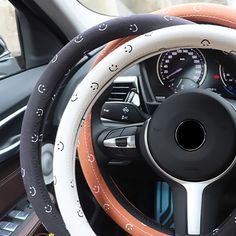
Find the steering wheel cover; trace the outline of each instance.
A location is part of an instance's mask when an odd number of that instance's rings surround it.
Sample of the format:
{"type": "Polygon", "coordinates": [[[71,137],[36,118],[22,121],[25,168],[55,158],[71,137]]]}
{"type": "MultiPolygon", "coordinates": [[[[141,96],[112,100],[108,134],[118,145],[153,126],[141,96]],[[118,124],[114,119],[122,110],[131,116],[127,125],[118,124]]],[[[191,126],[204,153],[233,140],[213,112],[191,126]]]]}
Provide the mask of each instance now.
{"type": "MultiPolygon", "coordinates": [[[[179,5],[154,12],[152,14],[161,14],[174,16],[178,16],[196,22],[211,23],[215,24],[229,27],[234,28],[236,27],[236,18],[235,9],[223,5],[207,3],[192,3],[179,5]]],[[[105,48],[101,52],[98,56],[94,64],[95,66],[100,61],[107,55],[116,48],[121,45],[134,38],[135,36],[127,37],[115,40],[107,44],[105,48]]],[[[86,121],[89,122],[89,120],[86,121]]]]}
{"type": "Polygon", "coordinates": [[[214,24],[226,26],[231,28],[235,28],[236,26],[236,21],[235,8],[230,7],[218,4],[204,3],[192,3],[188,4],[179,5],[161,10],[160,14],[168,15],[177,16],[191,20],[197,22],[204,22],[202,23],[209,22],[213,24],[214,24]]]}
{"type": "MultiPolygon", "coordinates": [[[[167,15],[179,17],[195,22],[209,23],[213,24],[220,25],[236,29],[236,13],[235,9],[227,6],[217,4],[207,3],[190,3],[188,4],[182,4],[153,12],[153,14],[167,15]]],[[[97,58],[95,65],[103,58],[116,48],[119,46],[132,39],[134,37],[126,37],[117,39],[107,44],[105,48],[101,52],[97,58]]]]}
{"type": "MultiPolygon", "coordinates": [[[[68,232],[65,230],[64,225],[59,213],[52,203],[45,186],[43,180],[40,163],[40,149],[43,119],[47,111],[48,106],[52,98],[56,92],[56,88],[59,82],[63,80],[64,76],[67,72],[61,70],[60,65],[57,68],[57,74],[51,82],[52,86],[47,90],[47,94],[44,94],[44,105],[36,99],[31,98],[28,105],[29,110],[26,112],[22,130],[21,143],[21,156],[22,174],[28,196],[33,205],[34,208],[40,219],[49,231],[53,232],[57,235],[68,235],[68,232]],[[43,207],[52,206],[52,211],[50,214],[46,214],[43,207]],[[35,134],[39,142],[32,144],[31,139],[35,134]],[[35,190],[37,190],[37,199],[33,195],[35,194],[35,190]],[[43,108],[43,117],[41,114],[41,108],[43,108]],[[36,118],[34,116],[36,112],[39,112],[36,118]],[[32,117],[37,124],[32,123],[32,117]],[[36,185],[38,189],[34,189],[36,185]],[[33,172],[37,173],[35,176],[33,172]]],[[[197,21],[210,22],[218,19],[215,23],[231,27],[235,27],[235,19],[236,15],[234,9],[227,7],[210,4],[197,4],[197,6],[201,6],[203,9],[200,14],[195,13],[193,19],[197,21]],[[209,14],[207,12],[204,8],[208,9],[209,14]],[[215,11],[216,6],[219,10],[215,11]],[[206,17],[211,15],[214,17],[206,17]]],[[[81,47],[79,53],[77,47],[73,47],[71,43],[69,48],[75,52],[75,56],[72,61],[68,58],[69,65],[65,60],[64,65],[71,67],[75,64],[77,59],[82,58],[84,52],[91,50],[110,40],[120,37],[124,37],[127,35],[134,35],[151,30],[158,27],[158,23],[153,20],[152,25],[148,24],[143,28],[139,26],[139,32],[128,32],[122,31],[110,33],[110,37],[109,40],[102,39],[102,41],[94,41],[92,45],[82,45],[84,48],[83,52],[81,47]]],[[[180,5],[178,11],[179,16],[181,16],[183,12],[185,17],[191,19],[192,15],[187,14],[192,12],[191,7],[180,5]]],[[[37,93],[38,85],[48,85],[47,81],[51,76],[50,69],[49,69],[43,74],[44,80],[40,79],[33,93],[37,93]]],[[[131,24],[134,22],[128,17],[124,19],[131,22],[127,22],[131,24]]],[[[93,28],[90,32],[97,32],[97,27],[93,28]]],[[[123,25],[123,30],[125,30],[125,22],[123,25]]],[[[172,14],[170,10],[168,14],[172,14]]],[[[174,22],[170,22],[171,26],[174,22]]]]}
{"type": "MultiPolygon", "coordinates": [[[[62,215],[68,229],[72,236],[77,234],[78,217],[76,213],[76,208],[78,196],[77,189],[69,187],[68,182],[75,182],[74,165],[74,148],[78,140],[78,136],[84,124],[85,118],[98,97],[111,83],[122,70],[143,60],[159,53],[177,48],[209,48],[232,52],[236,50],[235,44],[236,36],[235,30],[219,26],[199,25],[184,25],[182,26],[175,26],[158,30],[141,36],[118,48],[97,64],[77,87],[63,114],[57,133],[56,144],[63,143],[63,150],[54,149],[54,174],[59,181],[55,186],[56,195],[62,215]],[[80,93],[80,99],[75,100],[74,96],[80,93]],[[128,46],[133,51],[127,51],[128,46]],[[66,205],[64,199],[68,199],[66,205]],[[227,34],[227,38],[223,37],[227,34]],[[60,173],[64,173],[63,177],[60,173]],[[96,85],[95,89],[93,85],[96,85]]],[[[85,138],[83,149],[84,154],[80,157],[83,162],[87,162],[88,171],[93,172],[95,181],[92,190],[95,197],[100,198],[100,202],[105,209],[110,212],[110,215],[116,215],[115,221],[124,229],[134,235],[159,235],[157,231],[150,227],[143,224],[128,213],[124,214],[122,206],[117,207],[118,203],[109,189],[107,189],[102,180],[99,172],[96,173],[93,164],[95,160],[94,152],[91,152],[92,143],[87,143],[85,138]]],[[[79,151],[81,146],[80,139],[79,146],[79,151]]]]}
{"type": "MultiPolygon", "coordinates": [[[[165,15],[178,16],[196,22],[211,23],[228,27],[236,29],[236,13],[235,9],[230,7],[216,4],[202,3],[194,4],[185,4],[179,5],[161,10],[154,12],[156,14],[161,14],[165,15]]],[[[89,171],[89,167],[87,161],[83,157],[85,156],[84,152],[87,143],[92,145],[87,145],[89,152],[94,152],[92,141],[91,120],[89,116],[86,120],[80,139],[80,147],[78,147],[79,158],[81,166],[87,182],[91,190],[93,188],[95,180],[91,171],[89,171]]],[[[128,200],[123,197],[118,188],[112,181],[107,181],[106,173],[99,167],[99,163],[95,161],[93,164],[95,170],[97,170],[97,174],[106,182],[106,188],[118,189],[112,194],[118,199],[124,198],[122,202],[126,204],[125,206],[129,212],[132,205],[127,205],[128,200]]],[[[107,44],[105,48],[101,51],[94,64],[95,65],[101,61],[105,57],[116,48],[130,40],[136,36],[131,37],[126,37],[119,39],[113,41],[107,44]]],[[[235,235],[235,228],[232,232],[232,227],[234,220],[232,216],[230,216],[220,225],[220,231],[226,235],[235,235]]],[[[219,229],[217,229],[210,235],[215,235],[219,229]]],[[[96,197],[101,206],[103,206],[98,197],[96,197]]],[[[107,212],[108,214],[111,212],[107,212]]]]}
{"type": "Polygon", "coordinates": [[[146,15],[140,15],[118,18],[102,23],[108,26],[105,31],[101,31],[101,25],[98,25],[86,31],[82,34],[76,37],[69,43],[52,59],[47,68],[39,80],[29,100],[22,125],[20,154],[22,175],[28,198],[32,204],[36,213],[49,232],[52,232],[56,235],[61,235],[65,236],[69,234],[65,227],[64,223],[55,205],[53,204],[43,180],[40,155],[41,145],[43,138],[43,129],[42,125],[47,114],[47,110],[52,103],[56,95],[59,84],[67,79],[68,71],[88,52],[108,42],[117,38],[141,34],[158,28],[181,24],[186,24],[191,23],[183,19],[173,18],[169,19],[162,16],[145,14],[146,15]]]}

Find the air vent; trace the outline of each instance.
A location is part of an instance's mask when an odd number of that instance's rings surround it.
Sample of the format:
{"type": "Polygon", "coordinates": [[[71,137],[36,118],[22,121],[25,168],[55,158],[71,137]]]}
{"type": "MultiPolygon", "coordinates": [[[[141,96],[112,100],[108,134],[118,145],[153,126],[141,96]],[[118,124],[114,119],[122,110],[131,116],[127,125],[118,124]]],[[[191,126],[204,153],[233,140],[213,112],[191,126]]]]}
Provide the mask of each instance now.
{"type": "Polygon", "coordinates": [[[113,83],[113,87],[110,95],[108,99],[108,101],[112,101],[123,102],[127,101],[130,93],[133,91],[137,91],[137,78],[133,76],[127,76],[125,77],[118,77],[113,83]]]}

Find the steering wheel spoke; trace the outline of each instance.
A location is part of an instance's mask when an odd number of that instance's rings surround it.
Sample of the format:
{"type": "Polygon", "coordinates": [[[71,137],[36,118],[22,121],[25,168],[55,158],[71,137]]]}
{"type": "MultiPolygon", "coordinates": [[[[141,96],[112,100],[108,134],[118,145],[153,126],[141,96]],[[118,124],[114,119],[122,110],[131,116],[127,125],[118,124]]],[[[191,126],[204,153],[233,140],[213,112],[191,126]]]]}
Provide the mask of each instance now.
{"type": "Polygon", "coordinates": [[[206,183],[185,183],[184,186],[186,190],[187,194],[187,230],[188,234],[200,234],[201,230],[201,222],[202,208],[203,192],[207,185],[206,183]]]}
{"type": "Polygon", "coordinates": [[[173,194],[174,216],[175,228],[177,235],[195,235],[206,234],[210,232],[219,224],[219,220],[220,200],[222,200],[222,189],[221,185],[217,184],[210,184],[206,182],[184,182],[180,184],[178,183],[172,183],[171,187],[173,194]]]}

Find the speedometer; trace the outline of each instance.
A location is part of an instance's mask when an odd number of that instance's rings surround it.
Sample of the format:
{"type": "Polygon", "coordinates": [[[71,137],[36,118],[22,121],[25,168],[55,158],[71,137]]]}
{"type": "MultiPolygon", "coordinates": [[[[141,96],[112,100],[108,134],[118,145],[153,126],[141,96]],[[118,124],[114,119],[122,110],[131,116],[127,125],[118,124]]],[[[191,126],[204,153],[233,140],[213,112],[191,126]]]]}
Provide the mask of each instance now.
{"type": "Polygon", "coordinates": [[[199,50],[195,49],[179,49],[171,51],[162,54],[159,58],[157,64],[157,71],[158,77],[162,85],[169,88],[175,93],[187,89],[196,88],[200,86],[204,81],[206,74],[206,63],[205,59],[203,55],[199,50]]]}

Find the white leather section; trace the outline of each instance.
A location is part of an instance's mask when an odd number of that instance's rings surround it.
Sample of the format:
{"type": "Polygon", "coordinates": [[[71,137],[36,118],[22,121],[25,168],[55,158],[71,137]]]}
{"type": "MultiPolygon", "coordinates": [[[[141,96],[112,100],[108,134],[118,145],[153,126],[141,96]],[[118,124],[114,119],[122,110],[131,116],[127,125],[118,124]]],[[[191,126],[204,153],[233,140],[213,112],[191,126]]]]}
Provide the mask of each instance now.
{"type": "Polygon", "coordinates": [[[75,173],[75,153],[79,134],[86,115],[95,101],[104,90],[118,75],[121,71],[147,58],[162,52],[178,48],[210,48],[222,50],[228,52],[232,52],[236,51],[236,31],[232,29],[210,25],[184,25],[182,26],[175,26],[162,29],[140,36],[119,47],[107,56],[98,64],[94,67],[77,87],[66,108],[62,117],[57,134],[54,152],[54,158],[53,169],[56,183],[55,186],[56,196],[59,208],[67,228],[72,236],[83,235],[89,236],[94,234],[82,213],[76,186],[75,173]]]}

